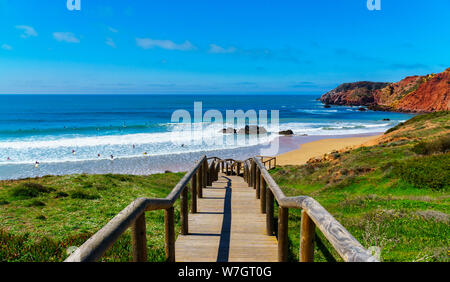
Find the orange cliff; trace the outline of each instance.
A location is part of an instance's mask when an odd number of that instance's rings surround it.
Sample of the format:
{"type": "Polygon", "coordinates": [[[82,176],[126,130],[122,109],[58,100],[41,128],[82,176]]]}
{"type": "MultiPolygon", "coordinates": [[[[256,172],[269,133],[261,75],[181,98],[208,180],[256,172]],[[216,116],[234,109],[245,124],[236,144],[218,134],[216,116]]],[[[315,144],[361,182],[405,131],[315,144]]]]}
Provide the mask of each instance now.
{"type": "Polygon", "coordinates": [[[436,74],[431,74],[423,76],[413,76],[407,77],[396,83],[387,83],[384,85],[380,83],[366,82],[347,83],[342,85],[323,95],[320,100],[324,103],[328,104],[343,105],[362,105],[374,110],[382,110],[408,112],[429,112],[446,110],[450,110],[450,67],[443,72],[436,74]]]}

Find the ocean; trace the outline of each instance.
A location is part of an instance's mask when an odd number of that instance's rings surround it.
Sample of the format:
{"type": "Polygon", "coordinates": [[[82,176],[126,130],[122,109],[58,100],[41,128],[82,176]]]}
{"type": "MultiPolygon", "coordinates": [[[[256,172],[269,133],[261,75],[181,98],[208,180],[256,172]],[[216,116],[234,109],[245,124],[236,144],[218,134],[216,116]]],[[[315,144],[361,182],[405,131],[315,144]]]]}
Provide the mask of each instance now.
{"type": "MultiPolygon", "coordinates": [[[[262,147],[279,137],[278,130],[292,129],[296,136],[304,136],[304,140],[320,139],[327,136],[360,135],[380,133],[397,124],[410,118],[412,114],[366,111],[358,111],[358,107],[333,106],[326,108],[317,100],[317,96],[304,95],[129,95],[0,95],[0,179],[11,179],[40,176],[51,174],[90,173],[121,173],[144,174],[160,172],[167,170],[177,171],[186,169],[186,165],[202,154],[243,159],[258,154],[262,147]],[[209,110],[218,110],[225,118],[227,110],[259,111],[267,109],[269,117],[268,132],[264,137],[248,136],[245,143],[227,142],[217,142],[225,137],[217,126],[209,122],[203,122],[194,126],[195,130],[203,129],[200,141],[192,142],[200,136],[196,130],[192,135],[180,130],[180,124],[171,121],[172,113],[177,110],[185,110],[194,116],[194,102],[202,102],[203,114],[209,110]],[[270,125],[270,110],[279,110],[279,128],[270,125]]],[[[233,124],[223,124],[224,128],[233,124]]]]}

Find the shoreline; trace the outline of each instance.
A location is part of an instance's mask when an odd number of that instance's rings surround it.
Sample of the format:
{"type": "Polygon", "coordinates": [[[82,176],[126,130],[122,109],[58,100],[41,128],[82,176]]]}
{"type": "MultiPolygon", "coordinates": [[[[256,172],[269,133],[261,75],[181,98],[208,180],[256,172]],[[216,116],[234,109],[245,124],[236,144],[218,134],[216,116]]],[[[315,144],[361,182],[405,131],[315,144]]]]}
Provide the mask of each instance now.
{"type": "Polygon", "coordinates": [[[382,133],[376,132],[371,133],[340,135],[284,136],[280,136],[269,143],[223,150],[216,150],[149,156],[125,158],[118,158],[113,161],[106,159],[99,160],[60,162],[47,163],[43,162],[39,165],[39,168],[35,168],[33,164],[11,164],[2,166],[0,170],[0,180],[10,180],[40,177],[47,175],[91,174],[120,174],[143,175],[162,173],[166,171],[177,172],[187,171],[194,163],[198,159],[203,155],[237,159],[243,160],[256,155],[262,155],[262,152],[275,143],[278,147],[276,152],[267,156],[277,156],[277,164],[284,164],[284,161],[279,162],[280,155],[283,160],[287,156],[297,156],[299,147],[303,148],[311,145],[304,145],[325,140],[329,140],[353,138],[371,138],[382,133]]]}
{"type": "Polygon", "coordinates": [[[290,151],[277,155],[277,164],[282,166],[287,165],[301,165],[306,164],[307,161],[312,158],[319,157],[336,150],[355,148],[379,138],[383,134],[376,134],[378,135],[362,136],[358,136],[339,138],[326,138],[306,143],[300,144],[298,148],[294,150],[290,151]]]}

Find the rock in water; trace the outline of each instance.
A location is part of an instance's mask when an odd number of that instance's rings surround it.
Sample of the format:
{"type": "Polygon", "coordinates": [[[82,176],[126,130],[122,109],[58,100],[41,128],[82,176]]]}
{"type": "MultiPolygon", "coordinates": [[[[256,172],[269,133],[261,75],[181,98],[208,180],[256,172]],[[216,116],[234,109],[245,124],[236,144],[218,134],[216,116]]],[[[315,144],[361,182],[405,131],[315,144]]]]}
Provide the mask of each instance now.
{"type": "Polygon", "coordinates": [[[279,132],[280,135],[292,135],[295,133],[293,131],[289,129],[290,130],[284,130],[279,132]]]}
{"type": "Polygon", "coordinates": [[[266,129],[264,127],[260,127],[256,125],[246,125],[245,128],[242,128],[236,133],[241,134],[248,134],[246,135],[253,134],[263,134],[267,133],[266,129]]]}
{"type": "Polygon", "coordinates": [[[221,133],[228,134],[236,133],[236,129],[229,127],[227,128],[223,128],[221,132],[221,133]]]}

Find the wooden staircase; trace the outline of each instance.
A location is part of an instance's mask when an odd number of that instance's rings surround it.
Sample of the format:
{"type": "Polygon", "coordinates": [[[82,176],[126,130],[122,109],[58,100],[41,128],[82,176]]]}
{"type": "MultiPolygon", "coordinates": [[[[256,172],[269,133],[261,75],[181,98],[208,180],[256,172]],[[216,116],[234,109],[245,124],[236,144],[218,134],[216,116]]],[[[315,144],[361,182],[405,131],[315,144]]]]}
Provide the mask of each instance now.
{"type": "Polygon", "coordinates": [[[175,247],[177,261],[186,262],[243,262],[247,261],[277,262],[277,240],[275,236],[266,236],[266,216],[259,212],[260,204],[255,195],[255,191],[245,182],[243,178],[235,175],[230,176],[220,173],[217,181],[203,189],[203,197],[197,200],[197,213],[189,215],[189,235],[178,235],[175,247]]]}

